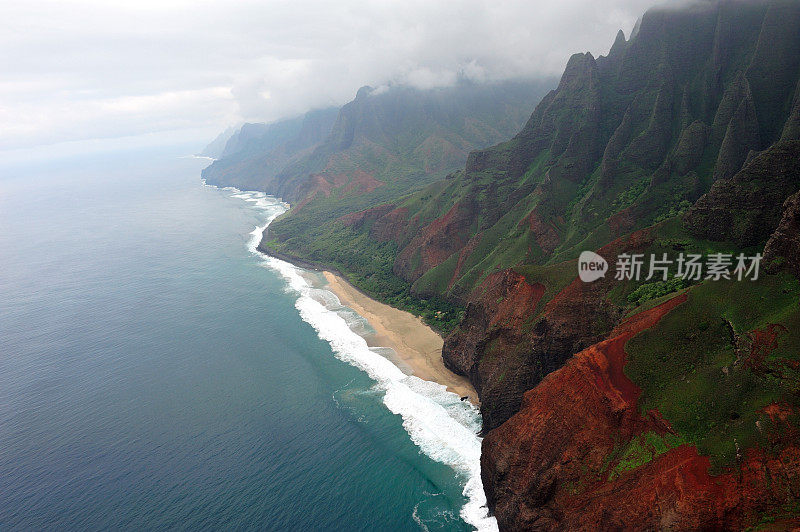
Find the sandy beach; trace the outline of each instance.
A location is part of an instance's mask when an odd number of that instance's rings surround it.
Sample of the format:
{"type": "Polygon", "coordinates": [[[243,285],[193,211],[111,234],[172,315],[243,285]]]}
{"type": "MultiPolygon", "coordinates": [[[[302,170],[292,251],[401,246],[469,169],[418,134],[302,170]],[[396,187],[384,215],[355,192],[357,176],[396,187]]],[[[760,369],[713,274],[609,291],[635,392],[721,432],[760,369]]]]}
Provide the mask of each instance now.
{"type": "Polygon", "coordinates": [[[331,272],[323,272],[328,284],[328,289],[335,293],[342,303],[351,308],[367,320],[376,333],[374,337],[367,339],[371,347],[388,347],[394,350],[402,363],[410,369],[412,374],[420,378],[444,384],[451,391],[462,397],[468,397],[473,404],[478,404],[477,393],[469,381],[464,377],[457,375],[445,367],[442,358],[443,339],[416,316],[371,299],[363,294],[343,279],[331,272]]]}

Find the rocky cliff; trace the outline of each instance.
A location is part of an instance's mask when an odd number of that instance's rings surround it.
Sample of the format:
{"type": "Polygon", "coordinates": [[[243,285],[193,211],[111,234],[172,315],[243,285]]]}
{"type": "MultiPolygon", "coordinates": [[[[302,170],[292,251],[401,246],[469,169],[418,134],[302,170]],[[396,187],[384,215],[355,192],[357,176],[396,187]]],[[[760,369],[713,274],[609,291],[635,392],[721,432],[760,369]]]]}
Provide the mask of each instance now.
{"type": "MultiPolygon", "coordinates": [[[[410,227],[422,236],[399,251],[394,270],[422,293],[443,292],[455,298],[479,298],[482,280],[493,270],[532,264],[554,267],[583,249],[599,249],[605,242],[681,213],[697,201],[687,216],[687,227],[695,237],[734,242],[738,247],[763,244],[780,219],[782,202],[798,188],[796,144],[792,142],[800,52],[798,5],[786,2],[704,4],[681,11],[650,11],[643,17],[639,34],[629,42],[618,38],[608,56],[596,60],[586,54],[573,56],[557,89],[542,101],[521,133],[510,142],[470,156],[466,169],[450,186],[453,194],[439,209],[447,213],[416,229],[414,213],[409,211],[410,227]],[[455,247],[451,254],[439,245],[412,269],[414,254],[426,255],[427,243],[441,241],[455,247]],[[761,83],[770,65],[775,69],[776,85],[761,83]]],[[[602,289],[597,296],[573,294],[583,302],[580,312],[566,309],[546,314],[537,325],[542,333],[522,343],[526,362],[509,362],[527,368],[528,376],[504,385],[503,404],[516,404],[538,375],[542,376],[613,327],[615,311],[605,303],[602,289]],[[548,328],[554,314],[570,326],[548,328]],[[557,331],[568,331],[568,341],[557,331]]],[[[480,341],[469,320],[448,339],[445,358],[465,358],[451,346],[491,344],[498,333],[490,326],[480,341]]],[[[487,350],[478,348],[474,367],[466,369],[484,388],[491,377],[475,375],[487,350]]],[[[483,408],[496,410],[490,397],[483,408]]],[[[514,409],[498,408],[509,416],[514,409]]]]}
{"type": "Polygon", "coordinates": [[[608,338],[575,355],[568,363],[526,394],[521,410],[484,439],[482,461],[484,484],[502,530],[573,530],[577,529],[678,530],[740,529],[761,522],[779,525],[778,530],[797,522],[796,506],[800,492],[800,450],[797,427],[788,420],[797,414],[796,408],[772,401],[759,410],[757,422],[766,436],[764,447],[737,448],[733,465],[713,469],[711,461],[654,409],[645,411],[638,405],[642,391],[625,373],[627,343],[639,333],[656,325],[670,312],[679,312],[688,299],[685,293],[623,321],[608,338]]]}
{"type": "MultiPolygon", "coordinates": [[[[354,100],[341,108],[329,136],[304,157],[286,166],[276,177],[276,187],[267,191],[293,202],[293,209],[273,223],[261,244],[263,250],[293,255],[312,262],[326,264],[348,274],[353,283],[372,295],[395,305],[424,315],[429,322],[441,329],[450,329],[458,318],[459,304],[436,296],[422,298],[410,293],[409,284],[392,269],[397,254],[396,235],[411,235],[401,209],[389,214],[399,200],[434,183],[434,187],[451,172],[463,166],[470,152],[497,142],[517,132],[545,91],[554,85],[550,79],[528,81],[511,81],[479,84],[463,82],[449,88],[422,90],[407,87],[361,88],[354,100]],[[387,215],[375,226],[377,212],[387,215]],[[372,226],[382,236],[372,237],[372,226]]],[[[426,251],[435,254],[433,246],[427,246],[426,251]]]]}
{"type": "MultiPolygon", "coordinates": [[[[562,244],[548,251],[555,239],[543,230],[539,214],[533,240],[546,255],[540,267],[515,266],[528,281],[557,287],[564,284],[553,273],[571,253],[562,251],[574,241],[589,248],[626,231],[639,242],[629,252],[655,253],[764,252],[769,270],[755,283],[704,282],[658,298],[658,285],[592,285],[598,292],[577,294],[590,318],[584,321],[574,309],[548,315],[540,302],[530,307],[536,321],[567,320],[569,337],[580,351],[552,344],[559,334],[537,335],[535,327],[516,344],[528,359],[522,364],[513,349],[486,350],[497,334],[500,309],[476,306],[487,314],[479,319],[470,315],[447,342],[448,354],[480,384],[488,379],[504,390],[503,401],[484,404],[490,422],[482,457],[484,484],[502,530],[614,528],[637,529],[739,529],[751,526],[778,529],[797,527],[800,510],[800,400],[800,364],[797,197],[800,186],[797,111],[800,6],[791,2],[721,3],[676,12],[647,12],[637,39],[625,44],[626,54],[582,67],[584,94],[600,95],[591,108],[602,122],[610,105],[603,103],[603,70],[613,63],[614,80],[641,88],[631,93],[620,120],[598,130],[612,131],[584,195],[575,199],[570,226],[553,223],[562,244]],[[626,63],[643,65],[642,51],[647,49],[663,82],[651,97],[650,113],[639,110],[648,86],[626,63]],[[681,56],[681,45],[668,39],[678,28],[694,27],[688,40],[696,57],[681,56]],[[609,195],[637,166],[651,173],[625,192],[609,195]],[[537,369],[558,354],[567,364],[551,373],[537,369]],[[506,382],[504,371],[525,367],[523,380],[506,382]],[[654,293],[657,306],[641,305],[638,293],[654,293]],[[612,208],[603,212],[593,197],[609,198],[612,208]],[[531,386],[531,373],[547,375],[537,386],[531,386]],[[483,357],[494,356],[488,370],[481,371],[483,357]],[[472,353],[471,365],[463,363],[464,351],[472,353]],[[496,361],[497,355],[510,357],[507,365],[496,361]]],[[[546,174],[539,193],[546,197],[560,188],[553,178],[573,179],[557,162],[546,174]]],[[[598,249],[602,256],[616,256],[607,246],[598,249]]],[[[587,62],[584,56],[573,60],[573,67],[587,62]]],[[[548,138],[540,132],[529,138],[548,138]]]]}
{"type": "Polygon", "coordinates": [[[800,279],[800,191],[787,198],[783,205],[783,212],[780,223],[770,238],[765,247],[764,257],[771,270],[787,269],[800,279]]]}

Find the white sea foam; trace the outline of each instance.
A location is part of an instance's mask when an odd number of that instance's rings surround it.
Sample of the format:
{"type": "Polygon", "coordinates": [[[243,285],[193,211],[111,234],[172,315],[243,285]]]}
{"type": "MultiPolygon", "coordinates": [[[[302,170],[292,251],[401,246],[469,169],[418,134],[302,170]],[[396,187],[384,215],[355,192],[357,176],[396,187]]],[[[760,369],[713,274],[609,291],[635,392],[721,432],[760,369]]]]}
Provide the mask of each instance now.
{"type": "Polygon", "coordinates": [[[205,160],[212,162],[212,163],[217,160],[216,158],[208,156],[198,155],[189,155],[187,156],[181,156],[178,158],[189,158],[205,160]]]}
{"type": "Polygon", "coordinates": [[[296,306],[303,320],[312,325],[319,337],[329,343],[337,358],[367,373],[383,393],[383,402],[390,411],[401,416],[404,428],[421,451],[432,459],[451,467],[466,481],[463,492],[468,501],[460,512],[462,519],[480,530],[497,530],[496,520],[488,515],[485,496],[480,475],[480,458],[481,440],[478,434],[482,425],[479,412],[473,405],[463,401],[455,394],[447,391],[444,385],[407,375],[389,360],[368,346],[366,340],[352,329],[352,318],[342,307],[337,297],[329,291],[316,288],[302,275],[303,270],[287,262],[260,254],[257,248],[264,230],[274,219],[288,209],[288,205],[262,193],[241,191],[232,187],[226,187],[232,196],[252,203],[267,214],[265,224],[255,228],[248,243],[248,249],[261,258],[263,265],[279,273],[287,282],[287,290],[297,296],[296,306]]]}

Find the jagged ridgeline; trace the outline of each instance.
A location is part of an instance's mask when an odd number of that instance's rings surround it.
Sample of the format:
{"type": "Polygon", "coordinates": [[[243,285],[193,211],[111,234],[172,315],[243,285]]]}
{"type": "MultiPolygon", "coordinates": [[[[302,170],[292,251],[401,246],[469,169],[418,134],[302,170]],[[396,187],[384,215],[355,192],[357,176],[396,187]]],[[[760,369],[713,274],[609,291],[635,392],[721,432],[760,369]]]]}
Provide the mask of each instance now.
{"type": "Polygon", "coordinates": [[[577,54],[570,59],[558,87],[543,98],[522,130],[508,142],[470,154],[465,169],[406,197],[364,196],[339,210],[331,197],[317,192],[317,209],[291,214],[274,225],[261,247],[339,268],[364,290],[394,304],[426,312],[428,321],[447,331],[458,319],[458,310],[470,302],[465,319],[445,344],[445,360],[452,369],[470,376],[482,395],[485,428],[493,429],[518,410],[523,394],[577,351],[603,338],[622,318],[631,287],[615,290],[601,282],[588,293],[562,293],[574,278],[574,259],[583,249],[598,249],[623,236],[655,224],[675,229],[664,239],[699,238],[722,241],[731,239],[714,226],[748,235],[747,245],[763,244],[780,219],[783,200],[796,189],[798,82],[800,54],[800,12],[797,1],[704,3],[675,10],[658,8],[647,12],[628,41],[620,31],[607,57],[577,54]],[[497,293],[496,299],[517,282],[510,273],[503,282],[491,276],[511,267],[545,291],[525,313],[527,322],[501,319],[496,314],[500,304],[480,296],[497,293]],[[750,190],[751,199],[744,201],[740,192],[727,192],[739,205],[716,199],[741,180],[750,190]],[[767,188],[752,188],[749,176],[759,167],[767,188]],[[771,181],[768,174],[776,156],[784,159],[779,177],[771,181]],[[686,226],[673,222],[686,214],[686,226]]]}
{"type": "Polygon", "coordinates": [[[555,80],[544,80],[478,84],[463,82],[454,87],[424,90],[401,86],[374,88],[362,87],[354,100],[341,108],[314,110],[301,116],[268,124],[245,124],[231,136],[218,160],[203,171],[203,178],[212,184],[262,191],[281,197],[295,206],[292,217],[316,200],[333,195],[342,200],[350,196],[365,196],[360,203],[367,204],[416,190],[463,166],[469,151],[496,143],[518,131],[544,93],[555,84],[555,80]]]}
{"type": "Polygon", "coordinates": [[[384,143],[361,142],[358,160],[338,158],[327,168],[328,158],[318,156],[351,142],[350,122],[363,125],[366,138],[386,138],[379,125],[402,128],[391,133],[398,139],[425,138],[428,107],[398,123],[364,105],[343,109],[336,132],[318,155],[293,170],[291,176],[315,175],[301,187],[291,180],[296,200],[308,193],[317,200],[313,209],[291,213],[274,225],[267,246],[309,260],[336,265],[366,291],[397,303],[409,283],[416,299],[445,300],[462,305],[475,287],[493,270],[525,264],[552,264],[574,257],[580,249],[597,248],[616,237],[683,212],[717,181],[729,178],[741,168],[750,153],[768,148],[784,134],[791,138],[797,126],[787,123],[796,92],[798,47],[794,2],[756,3],[728,2],[673,11],[650,11],[629,41],[620,31],[607,57],[594,58],[589,54],[577,54],[570,59],[558,88],[544,98],[520,133],[508,142],[470,155],[465,169],[406,198],[397,196],[410,188],[405,177],[411,169],[435,170],[443,154],[458,144],[438,138],[408,143],[417,149],[387,156],[384,143]],[[372,192],[346,204],[330,199],[336,186],[372,192]],[[382,163],[394,186],[378,186],[371,179],[382,163]],[[313,173],[325,169],[324,179],[313,173]]]}
{"type": "Polygon", "coordinates": [[[609,528],[692,530],[696,529],[793,528],[800,514],[800,438],[800,254],[800,84],[800,3],[785,1],[743,2],[734,1],[648,11],[629,41],[619,34],[608,56],[573,55],[557,90],[545,97],[522,132],[508,143],[472,154],[463,173],[440,191],[440,211],[407,246],[424,250],[418,263],[402,248],[397,263],[419,293],[434,291],[468,302],[465,318],[445,343],[444,358],[453,369],[469,375],[480,393],[486,434],[482,457],[484,487],[502,530],[589,529],[600,523],[609,528]],[[662,254],[765,253],[765,267],[757,280],[623,281],[607,278],[588,284],[576,279],[576,255],[584,249],[596,250],[613,264],[621,253],[662,254]]]}
{"type": "MultiPolygon", "coordinates": [[[[319,145],[309,141],[277,170],[263,148],[226,155],[203,174],[208,179],[231,163],[252,169],[255,181],[233,180],[248,173],[236,168],[220,182],[268,191],[292,201],[295,208],[271,225],[260,248],[291,259],[338,269],[364,291],[394,305],[419,313],[445,333],[460,325],[445,343],[444,359],[453,370],[471,377],[482,396],[485,429],[495,428],[518,410],[523,394],[572,355],[602,338],[620,321],[631,298],[664,292],[666,287],[612,286],[602,281],[570,293],[578,252],[597,248],[656,224],[660,249],[675,251],[663,243],[732,242],[721,250],[762,247],[783,214],[782,202],[798,188],[796,174],[800,116],[800,14],[797,1],[706,2],[678,9],[652,9],[644,15],[628,41],[620,31],[606,57],[577,54],[570,59],[557,88],[546,95],[518,133],[508,142],[470,153],[464,169],[453,172],[471,148],[496,141],[526,114],[525,107],[547,83],[469,85],[434,92],[397,88],[385,92],[362,89],[355,100],[339,110],[332,129],[319,145]],[[524,286],[540,286],[516,302],[522,316],[501,318],[504,298],[524,286]]],[[[291,126],[302,131],[306,121],[298,118],[291,126]]]]}
{"type": "Polygon", "coordinates": [[[225,151],[228,142],[234,134],[236,134],[238,130],[235,126],[231,126],[221,133],[198,154],[199,156],[217,159],[221,157],[225,151]]]}
{"type": "MultiPolygon", "coordinates": [[[[229,134],[226,144],[214,163],[202,171],[202,177],[210,184],[224,186],[234,186],[242,190],[271,191],[275,194],[279,187],[278,173],[290,162],[301,158],[327,137],[336,118],[339,109],[331,108],[308,112],[302,116],[269,124],[249,123],[229,134]]],[[[213,142],[204,152],[213,147],[213,142]]]]}
{"type": "Polygon", "coordinates": [[[771,3],[728,2],[674,11],[650,11],[628,42],[620,31],[607,57],[576,54],[570,59],[558,88],[543,99],[522,131],[509,142],[471,154],[465,170],[410,197],[353,218],[350,223],[368,224],[373,239],[398,244],[394,272],[411,283],[418,294],[442,294],[462,300],[493,269],[529,263],[546,264],[572,258],[579,249],[597,248],[616,237],[683,212],[718,180],[728,179],[740,169],[750,153],[763,150],[782,138],[797,137],[796,124],[788,120],[797,89],[799,50],[796,2],[771,3]]]}

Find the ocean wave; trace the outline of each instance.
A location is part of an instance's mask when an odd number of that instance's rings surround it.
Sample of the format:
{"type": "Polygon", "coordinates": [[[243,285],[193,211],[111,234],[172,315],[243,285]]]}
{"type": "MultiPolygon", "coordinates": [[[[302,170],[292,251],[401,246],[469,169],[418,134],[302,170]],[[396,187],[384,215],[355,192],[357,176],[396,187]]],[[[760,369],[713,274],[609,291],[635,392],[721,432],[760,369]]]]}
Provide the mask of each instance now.
{"type": "Polygon", "coordinates": [[[278,216],[288,209],[289,205],[262,193],[242,191],[231,187],[226,187],[233,197],[252,203],[267,214],[265,223],[255,228],[248,243],[248,249],[259,257],[264,265],[281,275],[287,284],[287,290],[298,296],[295,305],[302,319],[311,325],[321,339],[329,343],[337,358],[365,372],[383,393],[382,401],[391,412],[400,416],[405,430],[423,453],[432,459],[449,466],[465,480],[463,493],[467,500],[460,513],[462,519],[479,530],[497,530],[496,520],[488,515],[485,495],[480,477],[481,421],[479,410],[469,403],[460,400],[459,395],[446,391],[446,386],[403,373],[401,369],[368,345],[365,339],[354,331],[352,311],[344,308],[333,292],[313,287],[303,274],[303,270],[287,262],[261,254],[257,248],[264,230],[278,216]]]}

